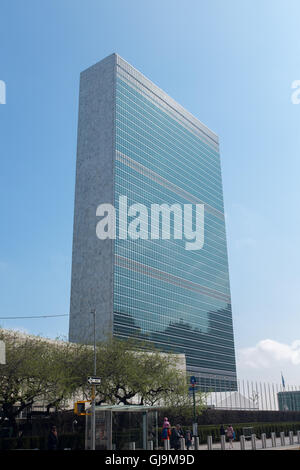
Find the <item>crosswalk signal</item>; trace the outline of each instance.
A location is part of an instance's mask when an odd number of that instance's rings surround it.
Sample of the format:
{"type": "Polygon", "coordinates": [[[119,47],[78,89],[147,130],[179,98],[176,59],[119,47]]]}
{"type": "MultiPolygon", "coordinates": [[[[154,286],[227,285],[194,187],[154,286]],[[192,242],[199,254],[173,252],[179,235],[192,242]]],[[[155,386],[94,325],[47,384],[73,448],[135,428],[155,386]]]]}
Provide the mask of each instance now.
{"type": "Polygon", "coordinates": [[[85,415],[85,401],[79,401],[74,404],[74,413],[78,415],[85,415]]]}

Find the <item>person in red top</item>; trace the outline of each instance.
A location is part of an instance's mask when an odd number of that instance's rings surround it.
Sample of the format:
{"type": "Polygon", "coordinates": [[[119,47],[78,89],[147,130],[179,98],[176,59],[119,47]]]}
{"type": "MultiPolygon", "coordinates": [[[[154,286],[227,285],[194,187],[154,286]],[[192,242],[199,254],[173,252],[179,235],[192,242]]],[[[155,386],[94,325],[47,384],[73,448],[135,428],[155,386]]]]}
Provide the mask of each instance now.
{"type": "Polygon", "coordinates": [[[234,432],[232,425],[229,425],[227,429],[226,430],[226,435],[229,441],[229,448],[232,449],[233,449],[234,432]]]}
{"type": "Polygon", "coordinates": [[[170,423],[166,424],[166,422],[165,420],[162,430],[162,439],[163,441],[168,440],[170,440],[171,432],[171,427],[170,423]]]}
{"type": "Polygon", "coordinates": [[[170,427],[170,422],[169,422],[167,417],[164,418],[163,428],[166,428],[170,427]]]}

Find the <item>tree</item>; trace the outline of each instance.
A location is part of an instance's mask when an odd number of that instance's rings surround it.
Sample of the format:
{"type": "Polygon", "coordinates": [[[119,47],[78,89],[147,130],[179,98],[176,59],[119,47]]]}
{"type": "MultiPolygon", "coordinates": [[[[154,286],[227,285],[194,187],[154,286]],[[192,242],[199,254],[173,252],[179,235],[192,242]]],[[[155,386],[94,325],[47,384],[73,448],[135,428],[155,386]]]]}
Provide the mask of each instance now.
{"type": "Polygon", "coordinates": [[[92,365],[92,361],[93,357],[91,348],[85,345],[78,344],[74,344],[64,341],[61,341],[51,344],[48,356],[48,369],[49,371],[47,385],[43,399],[48,412],[54,407],[56,410],[70,408],[70,402],[74,395],[79,393],[84,394],[87,387],[87,374],[92,365]]]}
{"type": "MultiPolygon", "coordinates": [[[[74,344],[64,341],[52,341],[45,338],[30,336],[6,330],[0,330],[0,337],[6,344],[7,364],[0,367],[0,405],[3,417],[7,418],[16,430],[16,418],[21,411],[37,403],[43,404],[48,412],[52,409],[70,409],[74,395],[90,400],[91,388],[87,383],[87,377],[93,374],[93,348],[89,345],[74,344]]],[[[97,345],[97,375],[101,377],[101,385],[96,387],[96,400],[98,404],[119,404],[162,405],[189,411],[191,407],[191,399],[189,395],[185,372],[178,368],[178,356],[161,352],[149,344],[132,339],[124,340],[112,338],[97,345]]],[[[198,408],[202,406],[202,396],[199,395],[198,408]]]]}
{"type": "MultiPolygon", "coordinates": [[[[189,391],[186,373],[178,367],[178,355],[163,353],[148,343],[138,342],[132,339],[124,340],[114,338],[97,346],[97,373],[102,379],[101,385],[97,389],[97,396],[98,404],[104,403],[117,404],[121,403],[128,405],[133,403],[143,405],[162,406],[172,413],[192,420],[194,412],[193,398],[189,391]]],[[[206,394],[198,390],[195,395],[196,415],[200,415],[206,406],[206,394]]]]}
{"type": "Polygon", "coordinates": [[[127,340],[121,340],[114,338],[97,346],[97,373],[102,379],[101,386],[97,388],[97,397],[98,403],[107,403],[116,404],[120,403],[127,404],[155,405],[161,402],[172,395],[176,396],[181,393],[186,384],[186,378],[184,373],[178,370],[176,362],[178,356],[162,353],[149,344],[137,342],[131,339],[127,340]]]}
{"type": "Polygon", "coordinates": [[[84,370],[92,359],[92,354],[90,348],[65,342],[55,342],[36,336],[28,336],[15,331],[0,330],[0,338],[6,343],[6,364],[0,366],[0,405],[2,412],[2,417],[7,419],[16,431],[16,418],[20,412],[33,405],[39,403],[43,404],[48,410],[53,407],[57,409],[64,407],[75,392],[82,386],[86,384],[86,376],[83,378],[84,370]],[[81,375],[76,371],[81,370],[81,375]]]}
{"type": "Polygon", "coordinates": [[[0,333],[0,338],[6,343],[6,364],[1,366],[0,385],[0,403],[2,410],[3,417],[8,419],[11,425],[15,427],[16,423],[15,420],[17,415],[23,410],[34,403],[38,398],[42,397],[49,379],[49,371],[47,359],[49,354],[44,341],[37,337],[31,338],[24,336],[20,338],[20,334],[16,332],[3,332],[3,329],[0,333]]]}
{"type": "MultiPolygon", "coordinates": [[[[184,387],[178,395],[170,395],[165,402],[164,405],[167,414],[175,415],[183,418],[186,420],[193,420],[194,412],[193,399],[192,395],[188,392],[188,387],[184,387]]],[[[195,391],[195,405],[196,417],[200,415],[207,406],[206,403],[206,393],[199,391],[195,391]]],[[[179,417],[179,421],[181,420],[179,417]]]]}

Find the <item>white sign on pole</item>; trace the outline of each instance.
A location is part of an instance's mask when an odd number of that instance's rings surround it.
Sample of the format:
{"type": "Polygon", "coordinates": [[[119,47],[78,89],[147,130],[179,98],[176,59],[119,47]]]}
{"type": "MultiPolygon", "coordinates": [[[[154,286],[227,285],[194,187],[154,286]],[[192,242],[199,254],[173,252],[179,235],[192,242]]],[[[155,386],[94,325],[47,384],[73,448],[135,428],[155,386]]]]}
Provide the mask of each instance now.
{"type": "Polygon", "coordinates": [[[101,378],[97,377],[88,377],[88,383],[92,385],[96,385],[99,384],[97,385],[101,384],[101,378]]]}

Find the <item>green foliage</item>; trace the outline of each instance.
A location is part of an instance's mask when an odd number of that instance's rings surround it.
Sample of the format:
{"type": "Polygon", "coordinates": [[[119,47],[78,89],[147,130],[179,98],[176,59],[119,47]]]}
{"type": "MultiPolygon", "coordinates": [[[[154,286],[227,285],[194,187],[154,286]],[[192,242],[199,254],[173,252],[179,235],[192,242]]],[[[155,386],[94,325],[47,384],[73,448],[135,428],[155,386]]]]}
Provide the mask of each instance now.
{"type": "MultiPolygon", "coordinates": [[[[86,345],[74,344],[64,341],[56,342],[37,337],[23,335],[19,333],[0,330],[0,338],[6,342],[7,364],[0,368],[0,406],[5,417],[15,426],[15,419],[19,412],[34,403],[41,402],[47,407],[48,411],[52,408],[56,410],[70,408],[70,401],[75,394],[81,398],[90,399],[92,389],[87,383],[87,377],[93,374],[93,347],[86,345]]],[[[192,415],[192,400],[188,393],[185,373],[179,370],[176,363],[179,358],[175,355],[162,353],[148,344],[129,340],[110,339],[97,345],[97,376],[101,376],[101,385],[96,387],[96,403],[117,404],[165,405],[170,408],[177,408],[186,414],[192,415]]],[[[201,412],[203,405],[203,395],[197,393],[197,415],[201,412]]]]}
{"type": "MultiPolygon", "coordinates": [[[[45,338],[23,335],[14,331],[0,330],[0,338],[6,343],[6,364],[1,366],[0,373],[0,404],[3,416],[9,419],[10,423],[14,426],[16,417],[20,412],[38,401],[43,402],[46,406],[59,408],[67,401],[83,382],[82,376],[78,377],[77,368],[83,370],[91,357],[91,351],[85,346],[75,345],[65,342],[57,343],[45,340],[45,338]]],[[[86,373],[84,381],[86,384],[86,373]]]]}
{"type": "MultiPolygon", "coordinates": [[[[193,399],[192,395],[188,393],[188,387],[186,384],[182,384],[180,388],[180,394],[173,394],[168,397],[164,403],[166,407],[164,413],[166,416],[171,415],[183,416],[185,420],[189,421],[193,421],[194,410],[193,399]]],[[[206,407],[205,400],[205,393],[199,391],[195,393],[195,399],[196,417],[199,416],[206,407]]]]}
{"type": "Polygon", "coordinates": [[[100,403],[104,402],[114,404],[121,403],[130,404],[134,398],[135,402],[142,405],[156,405],[163,401],[169,401],[173,398],[175,400],[184,393],[187,388],[185,374],[176,368],[176,357],[173,355],[162,354],[157,350],[145,343],[141,347],[141,343],[136,343],[132,340],[126,340],[110,339],[109,341],[98,346],[97,355],[97,373],[102,379],[101,387],[97,387],[97,397],[100,403]]]}

